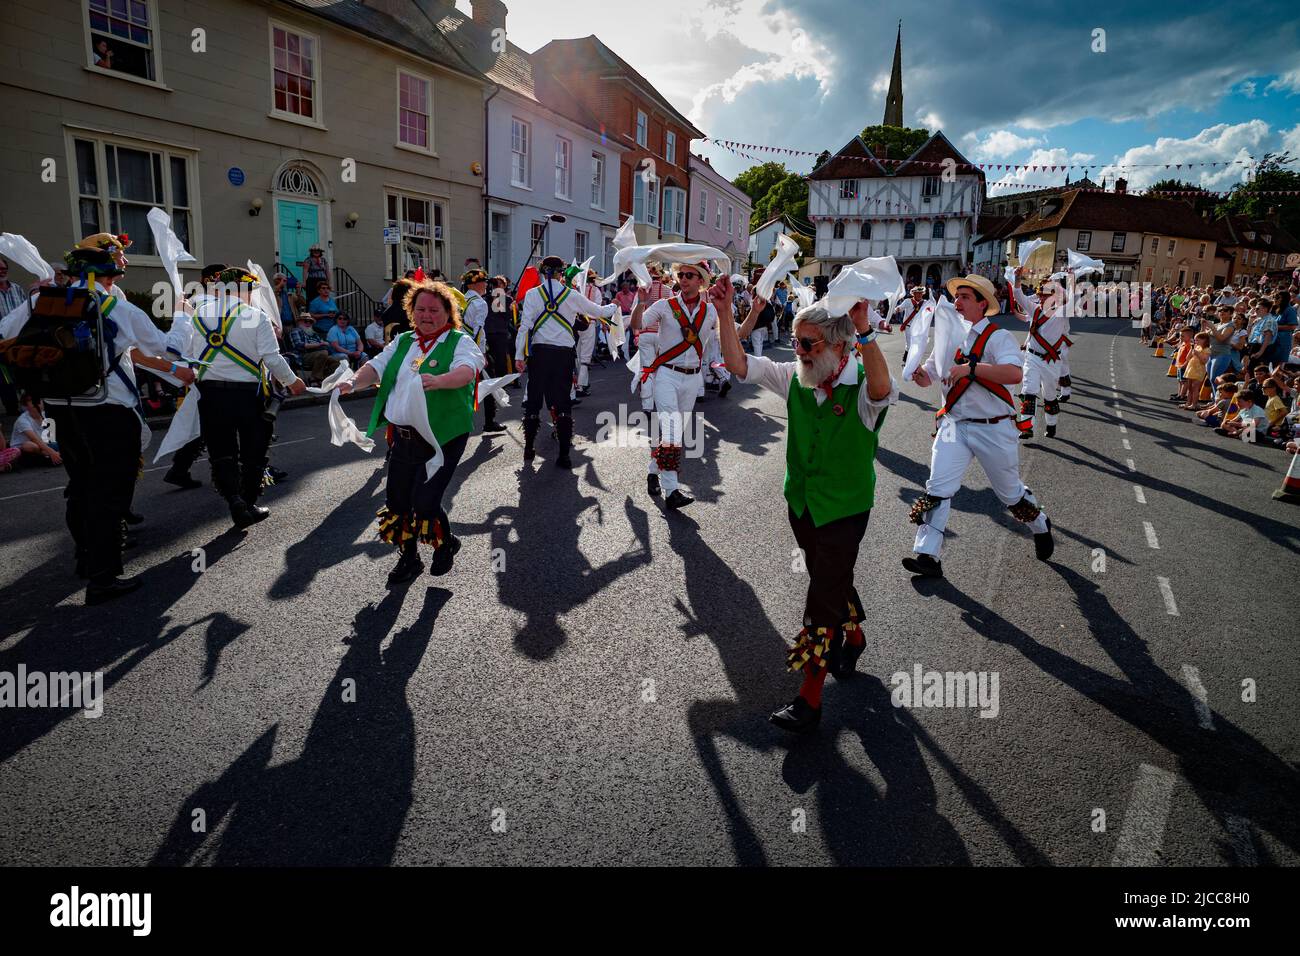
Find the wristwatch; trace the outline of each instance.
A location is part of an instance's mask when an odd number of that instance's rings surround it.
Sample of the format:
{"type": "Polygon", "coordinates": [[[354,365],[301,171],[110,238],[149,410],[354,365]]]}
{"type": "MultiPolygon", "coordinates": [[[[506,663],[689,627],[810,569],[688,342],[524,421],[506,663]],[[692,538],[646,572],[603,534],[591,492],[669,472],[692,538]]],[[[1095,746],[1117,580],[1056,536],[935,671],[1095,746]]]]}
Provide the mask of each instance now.
{"type": "Polygon", "coordinates": [[[970,376],[974,379],[978,362],[975,356],[970,356],[967,361],[970,376]]]}

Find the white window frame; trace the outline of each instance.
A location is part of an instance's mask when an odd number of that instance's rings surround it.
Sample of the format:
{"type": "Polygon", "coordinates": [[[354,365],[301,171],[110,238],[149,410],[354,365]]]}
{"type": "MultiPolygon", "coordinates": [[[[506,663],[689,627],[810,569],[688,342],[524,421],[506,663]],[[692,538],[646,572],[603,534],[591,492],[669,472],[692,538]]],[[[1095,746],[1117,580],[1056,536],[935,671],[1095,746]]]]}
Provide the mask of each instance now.
{"type": "MultiPolygon", "coordinates": [[[[100,221],[103,231],[111,231],[110,197],[105,144],[160,154],[164,171],[163,180],[164,209],[171,217],[174,207],[170,167],[172,157],[186,160],[186,186],[189,202],[189,251],[200,262],[204,262],[198,168],[199,151],[170,144],[129,138],[76,127],[66,127],[65,132],[65,145],[68,167],[71,173],[68,177],[72,219],[72,235],[81,236],[80,201],[82,197],[77,173],[76,140],[85,140],[93,143],[99,195],[93,198],[98,202],[100,221]]],[[[162,266],[159,256],[131,253],[128,258],[137,266],[162,266]]]]}
{"type": "Polygon", "coordinates": [[[854,199],[858,198],[859,181],[856,179],[846,179],[839,182],[839,198],[842,200],[854,199]]]}
{"type": "Polygon", "coordinates": [[[635,140],[638,146],[646,149],[648,141],[648,116],[643,110],[637,109],[635,119],[635,140]]]}
{"type": "Polygon", "coordinates": [[[734,224],[735,220],[734,215],[734,205],[729,204],[727,208],[727,234],[730,235],[734,230],[734,224]]]}
{"type": "Polygon", "coordinates": [[[671,164],[676,165],[676,161],[677,141],[675,132],[671,130],[665,130],[665,147],[664,158],[671,164]]]}
{"type": "Polygon", "coordinates": [[[707,221],[708,201],[708,190],[701,189],[698,222],[705,225],[707,221]]]}
{"type": "Polygon", "coordinates": [[[720,198],[716,200],[715,219],[715,229],[721,231],[722,215],[722,202],[720,198]]]}
{"type": "Polygon", "coordinates": [[[903,226],[903,237],[906,241],[908,239],[915,240],[916,236],[915,233],[915,221],[906,221],[903,226]],[[913,234],[909,237],[907,233],[910,228],[913,234]]]}
{"type": "MultiPolygon", "coordinates": [[[[580,264],[585,261],[589,253],[589,233],[581,230],[575,230],[574,239],[574,258],[576,262],[580,264]],[[581,249],[579,249],[579,236],[582,240],[581,249]]],[[[585,289],[585,278],[584,276],[583,286],[585,289]]]]}
{"type": "Polygon", "coordinates": [[[1122,253],[1126,245],[1127,237],[1127,232],[1116,232],[1112,234],[1111,253],[1122,253]]]}
{"type": "Polygon", "coordinates": [[[663,190],[664,201],[663,220],[663,232],[685,236],[686,208],[687,195],[685,190],[677,187],[668,187],[663,190]]]}
{"type": "Polygon", "coordinates": [[[605,203],[605,171],[607,167],[607,159],[605,154],[593,150],[592,155],[591,208],[603,211],[605,203]]]}
{"type": "Polygon", "coordinates": [[[659,226],[659,180],[655,178],[648,178],[643,174],[634,172],[633,185],[633,215],[636,222],[655,226],[659,226]],[[641,191],[642,213],[640,218],[636,217],[637,190],[641,191]]]}
{"type": "Polygon", "coordinates": [[[832,229],[832,240],[841,240],[845,238],[846,230],[846,223],[842,220],[837,220],[833,222],[832,229]]]}
{"type": "Polygon", "coordinates": [[[299,26],[283,21],[268,18],[268,65],[270,82],[268,92],[270,99],[269,117],[318,129],[327,129],[324,122],[323,81],[323,48],[319,34],[306,30],[299,26]],[[314,115],[311,119],[290,112],[278,110],[275,105],[275,56],[274,33],[277,28],[312,40],[314,50],[312,83],[313,87],[314,115]]]}
{"type": "MultiPolygon", "coordinates": [[[[447,272],[450,264],[451,237],[450,232],[450,204],[447,198],[420,192],[385,183],[382,193],[380,221],[386,225],[390,222],[388,215],[388,198],[396,198],[398,217],[396,224],[402,237],[407,235],[402,217],[403,199],[430,204],[428,217],[430,268],[440,268],[447,272]],[[440,238],[437,233],[440,208],[443,232],[440,238]],[[441,258],[441,265],[432,264],[441,258]],[[441,256],[436,255],[441,250],[441,256]]],[[[388,246],[384,246],[385,278],[391,282],[400,277],[400,273],[392,274],[392,260],[388,246]]],[[[327,206],[323,206],[322,216],[326,215],[327,206]]],[[[399,265],[401,260],[401,255],[399,250],[399,265]]]]}
{"type": "Polygon", "coordinates": [[[942,240],[946,238],[946,222],[942,219],[937,219],[933,221],[931,228],[931,239],[942,240]]]}
{"type": "Polygon", "coordinates": [[[940,177],[936,176],[924,176],[922,186],[922,197],[925,198],[939,196],[941,191],[940,182],[940,177]]]}
{"type": "Polygon", "coordinates": [[[1151,249],[1150,254],[1154,256],[1159,254],[1159,244],[1160,240],[1159,237],[1153,237],[1151,241],[1151,249]]]}
{"type": "Polygon", "coordinates": [[[1169,239],[1168,242],[1166,256],[1170,258],[1173,257],[1176,246],[1176,239],[1169,239]]]}
{"type": "Polygon", "coordinates": [[[1199,246],[1198,256],[1198,260],[1204,260],[1207,249],[1207,242],[1201,242],[1199,246]]]}
{"type": "MultiPolygon", "coordinates": [[[[95,54],[90,23],[90,12],[87,0],[78,0],[81,10],[85,52],[84,69],[91,72],[170,91],[163,80],[161,34],[157,0],[144,0],[148,7],[152,42],[149,48],[153,56],[154,79],[150,79],[137,76],[117,70],[95,66],[95,54]]],[[[141,46],[137,43],[118,37],[113,37],[134,46],[141,46]]]]}
{"type": "Polygon", "coordinates": [[[436,157],[434,138],[434,82],[432,77],[398,65],[396,70],[395,85],[395,110],[397,134],[395,145],[398,148],[436,157]],[[424,147],[402,141],[401,136],[401,80],[403,74],[426,83],[427,92],[425,105],[428,122],[427,132],[428,136],[428,145],[424,147]]]}
{"type": "Polygon", "coordinates": [[[511,185],[518,188],[531,190],[531,160],[532,132],[531,123],[512,115],[511,122],[511,185]],[[516,131],[516,123],[522,129],[523,133],[521,139],[523,147],[522,151],[515,149],[516,131]],[[517,175],[515,157],[520,155],[523,172],[522,181],[517,175]]]}
{"type": "Polygon", "coordinates": [[[1076,243],[1077,251],[1082,252],[1090,251],[1092,232],[1089,230],[1080,230],[1077,234],[1077,241],[1076,243]]]}
{"type": "Polygon", "coordinates": [[[865,220],[860,224],[859,231],[859,241],[871,241],[872,237],[872,222],[865,220]]]}
{"type": "Polygon", "coordinates": [[[555,198],[565,201],[572,202],[572,183],[573,145],[571,140],[561,136],[555,136],[555,159],[554,163],[555,183],[555,198]]]}
{"type": "MultiPolygon", "coordinates": [[[[536,248],[533,253],[535,261],[540,262],[547,254],[547,236],[549,232],[545,220],[531,220],[529,241],[530,249],[536,248]],[[540,227],[540,242],[538,242],[538,231],[536,227],[540,227]]],[[[533,259],[528,264],[533,264],[533,259]]]]}

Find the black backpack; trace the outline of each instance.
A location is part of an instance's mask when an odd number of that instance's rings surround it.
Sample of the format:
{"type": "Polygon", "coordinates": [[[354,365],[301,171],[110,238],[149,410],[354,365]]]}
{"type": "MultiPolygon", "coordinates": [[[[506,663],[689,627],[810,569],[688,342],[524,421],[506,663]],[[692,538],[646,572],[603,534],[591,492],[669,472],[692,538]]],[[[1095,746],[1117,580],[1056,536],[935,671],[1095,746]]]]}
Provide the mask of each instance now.
{"type": "MultiPolygon", "coordinates": [[[[16,337],[0,343],[0,360],[7,366],[17,387],[41,399],[76,400],[80,404],[100,404],[107,396],[104,354],[107,348],[105,340],[105,319],[95,298],[87,289],[41,288],[31,308],[31,316],[16,337]]],[[[112,297],[105,297],[105,304],[116,302],[112,297]]]]}

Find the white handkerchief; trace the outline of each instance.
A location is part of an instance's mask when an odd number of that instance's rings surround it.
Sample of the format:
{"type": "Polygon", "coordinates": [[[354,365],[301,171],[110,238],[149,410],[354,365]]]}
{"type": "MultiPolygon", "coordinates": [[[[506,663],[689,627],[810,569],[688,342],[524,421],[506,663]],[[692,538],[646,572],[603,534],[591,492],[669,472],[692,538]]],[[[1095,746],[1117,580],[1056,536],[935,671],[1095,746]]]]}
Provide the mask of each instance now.
{"type": "Polygon", "coordinates": [[[41,257],[38,248],[23,236],[6,232],[0,235],[0,255],[17,264],[42,281],[54,280],[54,272],[50,265],[41,257]]]}
{"type": "MultiPolygon", "coordinates": [[[[1020,266],[1028,268],[1029,261],[1036,251],[1051,244],[1046,240],[1040,239],[1032,239],[1021,243],[1017,251],[1017,255],[1020,266]]],[[[1040,262],[1039,266],[1045,266],[1050,263],[1045,262],[1040,262]]]]}
{"type": "Polygon", "coordinates": [[[373,439],[367,436],[343,410],[341,404],[341,396],[337,386],[354,379],[356,372],[345,363],[341,363],[334,372],[324,380],[320,386],[312,386],[305,389],[309,393],[319,395],[330,393],[330,398],[327,412],[332,444],[338,448],[349,441],[368,453],[372,451],[375,444],[373,439]]]}
{"type": "Polygon", "coordinates": [[[1082,254],[1072,249],[1067,249],[1067,268],[1073,272],[1076,278],[1094,272],[1103,273],[1105,267],[1102,261],[1082,254]]]}
{"type": "Polygon", "coordinates": [[[789,235],[777,234],[777,254],[767,265],[755,288],[755,294],[764,300],[771,301],[777,282],[783,279],[797,268],[795,260],[800,251],[797,243],[789,235]]]}
{"type": "Polygon", "coordinates": [[[947,299],[942,298],[934,307],[934,322],[935,338],[934,352],[939,380],[947,379],[952,367],[957,349],[963,346],[969,333],[970,327],[947,299]]]}
{"type": "Polygon", "coordinates": [[[497,404],[503,407],[509,407],[509,400],[504,391],[505,387],[520,377],[519,373],[513,373],[492,379],[481,380],[478,385],[478,400],[480,404],[489,396],[494,396],[497,404]]]}
{"type": "Polygon", "coordinates": [[[198,437],[200,432],[198,409],[200,398],[199,387],[197,383],[191,386],[179,408],[173,416],[153,461],[157,463],[163,456],[174,452],[198,437]]]}
{"type": "Polygon", "coordinates": [[[926,348],[933,319],[935,305],[933,301],[927,301],[918,311],[905,331],[908,358],[902,374],[903,380],[910,381],[917,368],[919,368],[926,356],[926,348]]]}
{"type": "Polygon", "coordinates": [[[632,377],[630,385],[630,392],[635,393],[640,385],[640,378],[642,365],[640,352],[638,351],[627,361],[626,366],[632,373],[632,377]]]}
{"type": "Polygon", "coordinates": [[[154,207],[149,210],[147,218],[163,268],[171,281],[176,298],[176,302],[180,302],[183,295],[183,286],[178,267],[178,262],[196,262],[195,257],[186,250],[183,243],[174,233],[168,214],[160,208],[154,207]]]}
{"type": "Polygon", "coordinates": [[[428,408],[420,374],[405,375],[399,374],[397,383],[388,398],[387,416],[393,423],[413,428],[434,448],[435,453],[426,466],[426,481],[430,480],[445,461],[443,452],[434,435],[428,419],[428,408]]]}

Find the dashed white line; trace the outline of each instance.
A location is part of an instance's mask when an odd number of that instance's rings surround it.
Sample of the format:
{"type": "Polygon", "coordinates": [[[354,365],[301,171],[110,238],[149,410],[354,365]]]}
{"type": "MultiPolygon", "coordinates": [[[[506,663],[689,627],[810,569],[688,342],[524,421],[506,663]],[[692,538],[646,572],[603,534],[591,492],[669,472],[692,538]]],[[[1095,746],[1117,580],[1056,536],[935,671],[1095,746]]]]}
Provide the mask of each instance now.
{"type": "Polygon", "coordinates": [[[1126,426],[1122,423],[1119,425],[1119,429],[1122,434],[1126,434],[1127,430],[1126,426]]]}
{"type": "Polygon", "coordinates": [[[1114,413],[1116,417],[1121,418],[1123,417],[1122,409],[1116,407],[1114,413]]]}
{"type": "Polygon", "coordinates": [[[1166,607],[1167,614],[1171,616],[1180,616],[1178,609],[1172,590],[1169,579],[1164,577],[1157,577],[1158,584],[1166,607]]]}
{"type": "Polygon", "coordinates": [[[1122,443],[1125,450],[1131,450],[1131,442],[1127,439],[1122,439],[1122,443]]]}
{"type": "Polygon", "coordinates": [[[1164,829],[1169,812],[1173,790],[1177,779],[1176,774],[1148,764],[1142,764],[1125,815],[1115,851],[1111,862],[1111,866],[1151,866],[1159,863],[1164,829]]]}
{"type": "Polygon", "coordinates": [[[1160,547],[1154,527],[1151,522],[1144,521],[1143,526],[1148,545],[1152,549],[1160,549],[1160,547]]]}
{"type": "Polygon", "coordinates": [[[1208,704],[1208,694],[1200,678],[1198,669],[1190,665],[1183,665],[1182,669],[1185,682],[1194,699],[1194,706],[1197,716],[1198,724],[1204,729],[1214,729],[1213,716],[1208,704]]]}
{"type": "Polygon", "coordinates": [[[1133,486],[1137,503],[1145,505],[1147,502],[1142,488],[1137,485],[1133,486]]]}
{"type": "Polygon", "coordinates": [[[1135,462],[1133,458],[1129,458],[1125,460],[1129,470],[1134,472],[1137,470],[1135,462]]]}

